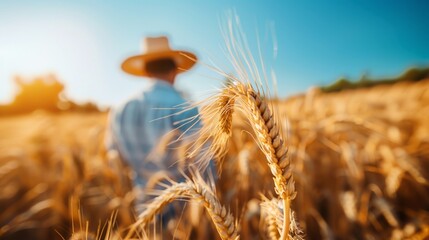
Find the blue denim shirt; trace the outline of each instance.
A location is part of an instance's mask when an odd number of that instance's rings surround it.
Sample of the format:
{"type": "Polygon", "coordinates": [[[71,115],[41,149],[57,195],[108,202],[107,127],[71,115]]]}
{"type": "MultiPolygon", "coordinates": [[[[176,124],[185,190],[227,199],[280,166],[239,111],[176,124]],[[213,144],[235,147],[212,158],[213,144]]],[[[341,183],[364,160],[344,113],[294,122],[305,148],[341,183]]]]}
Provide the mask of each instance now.
{"type": "Polygon", "coordinates": [[[113,148],[117,150],[128,164],[136,171],[137,175],[135,181],[136,185],[145,186],[149,177],[152,173],[164,170],[169,172],[178,170],[173,160],[165,156],[158,158],[155,163],[152,159],[148,160],[149,153],[152,153],[164,135],[177,128],[182,132],[193,133],[200,128],[200,123],[197,108],[190,108],[189,104],[171,84],[161,80],[151,80],[150,84],[141,92],[116,108],[110,112],[108,138],[108,148],[113,148]]]}

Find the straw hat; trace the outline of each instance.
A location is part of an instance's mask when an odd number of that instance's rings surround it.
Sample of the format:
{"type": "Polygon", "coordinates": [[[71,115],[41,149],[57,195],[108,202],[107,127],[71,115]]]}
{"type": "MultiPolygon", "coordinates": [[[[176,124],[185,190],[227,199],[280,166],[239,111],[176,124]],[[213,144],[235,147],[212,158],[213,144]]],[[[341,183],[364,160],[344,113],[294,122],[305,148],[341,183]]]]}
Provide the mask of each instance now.
{"type": "Polygon", "coordinates": [[[130,74],[138,76],[149,76],[145,69],[145,64],[151,61],[165,58],[169,58],[174,60],[178,69],[178,73],[180,73],[188,70],[197,62],[197,57],[192,53],[185,51],[173,50],[170,48],[168,38],[164,36],[159,37],[147,37],[143,39],[142,46],[142,54],[134,56],[128,58],[123,62],[121,66],[122,70],[130,74]]]}

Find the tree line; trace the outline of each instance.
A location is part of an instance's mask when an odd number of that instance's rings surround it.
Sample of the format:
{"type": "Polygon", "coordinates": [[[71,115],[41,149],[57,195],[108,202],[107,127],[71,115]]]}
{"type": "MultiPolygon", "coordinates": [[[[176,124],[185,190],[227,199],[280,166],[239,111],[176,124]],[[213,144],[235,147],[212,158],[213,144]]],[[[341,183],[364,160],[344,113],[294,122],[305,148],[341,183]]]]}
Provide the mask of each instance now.
{"type": "Polygon", "coordinates": [[[99,108],[95,103],[89,102],[83,104],[79,104],[67,98],[64,92],[65,88],[64,84],[59,81],[55,75],[44,75],[31,78],[30,80],[26,80],[18,76],[13,79],[14,84],[17,89],[16,93],[12,101],[8,104],[4,105],[0,105],[0,116],[30,113],[36,110],[44,110],[50,112],[65,112],[69,111],[90,112],[97,112],[101,110],[99,108]]]}
{"type": "Polygon", "coordinates": [[[400,75],[396,77],[390,78],[379,78],[377,79],[369,78],[367,74],[363,74],[361,78],[357,81],[353,81],[344,77],[341,78],[329,85],[320,87],[323,92],[336,92],[344,90],[351,89],[367,88],[379,85],[386,84],[391,84],[399,82],[410,81],[414,82],[416,81],[420,81],[425,79],[429,79],[429,67],[420,68],[414,67],[416,68],[410,68],[400,75]]]}

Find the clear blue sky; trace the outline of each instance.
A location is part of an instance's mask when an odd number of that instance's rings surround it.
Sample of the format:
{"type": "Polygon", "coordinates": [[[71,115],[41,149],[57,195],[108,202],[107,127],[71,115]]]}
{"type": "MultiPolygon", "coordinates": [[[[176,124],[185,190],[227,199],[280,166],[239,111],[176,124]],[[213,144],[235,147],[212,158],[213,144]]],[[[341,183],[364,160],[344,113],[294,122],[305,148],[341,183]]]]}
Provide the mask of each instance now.
{"type": "MultiPolygon", "coordinates": [[[[278,89],[280,97],[304,91],[312,85],[329,83],[342,76],[358,78],[364,71],[375,77],[397,75],[407,68],[416,65],[429,66],[429,3],[424,0],[394,1],[368,0],[352,1],[340,0],[318,1],[295,0],[235,1],[218,0],[214,1],[188,0],[93,1],[89,0],[57,1],[40,0],[36,1],[0,0],[0,102],[10,101],[14,93],[12,77],[17,74],[28,76],[53,72],[66,84],[68,97],[80,101],[92,100],[105,105],[117,103],[138,90],[145,84],[143,80],[122,73],[119,67],[123,59],[140,51],[140,43],[143,36],[167,34],[173,47],[195,51],[202,61],[209,63],[211,58],[218,64],[225,66],[224,71],[230,71],[222,50],[223,42],[219,24],[227,11],[235,8],[250,42],[255,42],[258,34],[262,43],[264,59],[273,66],[279,82],[278,89]],[[272,62],[272,45],[271,31],[274,27],[278,49],[276,61],[272,62]]],[[[201,65],[183,75],[178,79],[178,87],[189,92],[194,99],[217,86],[222,78],[201,65]]]]}

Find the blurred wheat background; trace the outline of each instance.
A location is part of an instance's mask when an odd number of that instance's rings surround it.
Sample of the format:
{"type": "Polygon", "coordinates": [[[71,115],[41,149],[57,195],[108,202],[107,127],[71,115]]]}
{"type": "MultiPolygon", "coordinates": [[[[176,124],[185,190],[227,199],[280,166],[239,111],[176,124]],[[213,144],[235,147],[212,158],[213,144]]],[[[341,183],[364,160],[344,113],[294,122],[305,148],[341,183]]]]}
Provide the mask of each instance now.
{"type": "MultiPolygon", "coordinates": [[[[297,195],[291,206],[306,239],[426,239],[429,235],[429,187],[427,182],[429,165],[429,78],[418,82],[405,82],[331,93],[326,93],[317,88],[311,89],[304,94],[284,100],[271,101],[273,108],[277,109],[286,130],[288,153],[293,163],[293,172],[296,183],[297,195]]],[[[0,118],[0,179],[1,183],[0,214],[0,238],[5,239],[95,239],[121,239],[122,233],[137,220],[131,208],[134,198],[129,179],[131,173],[115,153],[109,153],[104,150],[102,140],[106,125],[106,112],[72,112],[56,114],[41,110],[28,114],[0,118]]],[[[238,112],[232,123],[232,135],[215,194],[239,221],[241,239],[260,239],[270,237],[263,212],[268,208],[261,208],[261,193],[269,196],[274,194],[272,177],[264,156],[250,134],[252,130],[238,112]]],[[[202,210],[196,210],[189,202],[182,215],[172,226],[163,226],[162,230],[152,234],[162,234],[179,239],[216,239],[216,231],[202,210]]]]}

